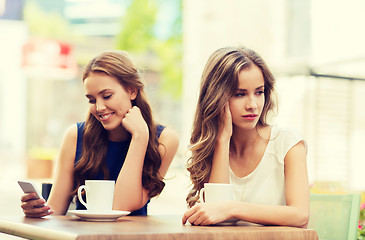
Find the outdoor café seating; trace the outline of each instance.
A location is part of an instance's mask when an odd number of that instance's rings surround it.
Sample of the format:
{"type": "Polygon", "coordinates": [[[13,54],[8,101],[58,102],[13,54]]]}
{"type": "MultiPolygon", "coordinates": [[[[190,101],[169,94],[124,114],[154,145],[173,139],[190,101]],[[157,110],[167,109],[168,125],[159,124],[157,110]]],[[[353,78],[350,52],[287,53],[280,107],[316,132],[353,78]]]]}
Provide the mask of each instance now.
{"type": "Polygon", "coordinates": [[[359,217],[361,194],[326,194],[312,193],[310,197],[310,219],[308,227],[316,230],[320,240],[357,240],[357,233],[359,217]]]}

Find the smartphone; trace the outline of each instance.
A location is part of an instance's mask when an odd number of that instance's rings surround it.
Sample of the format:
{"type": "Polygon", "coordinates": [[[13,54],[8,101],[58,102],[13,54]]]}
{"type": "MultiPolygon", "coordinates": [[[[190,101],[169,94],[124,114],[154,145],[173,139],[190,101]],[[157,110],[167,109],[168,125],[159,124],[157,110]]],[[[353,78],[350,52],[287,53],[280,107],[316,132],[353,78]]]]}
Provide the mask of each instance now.
{"type": "MultiPolygon", "coordinates": [[[[22,189],[24,193],[36,193],[36,197],[32,198],[35,199],[33,200],[43,198],[41,194],[39,192],[36,187],[32,182],[28,181],[18,181],[18,183],[22,189]]],[[[43,204],[41,205],[34,206],[37,207],[42,207],[45,205],[43,204]]]]}

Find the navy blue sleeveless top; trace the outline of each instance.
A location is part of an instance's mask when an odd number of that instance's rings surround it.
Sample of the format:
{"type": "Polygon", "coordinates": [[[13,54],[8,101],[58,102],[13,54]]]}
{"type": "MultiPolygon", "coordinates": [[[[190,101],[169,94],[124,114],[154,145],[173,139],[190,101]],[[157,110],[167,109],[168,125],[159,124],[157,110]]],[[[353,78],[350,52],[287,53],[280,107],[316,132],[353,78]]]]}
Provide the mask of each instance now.
{"type": "MultiPolygon", "coordinates": [[[[119,142],[108,141],[108,149],[106,157],[106,162],[109,172],[109,176],[108,180],[114,180],[116,181],[120,171],[124,163],[125,158],[129,148],[130,140],[119,142]]],[[[80,160],[82,153],[83,134],[85,122],[76,123],[78,128],[77,143],[75,161],[75,165],[80,160]]],[[[147,206],[150,200],[140,209],[134,211],[129,215],[147,215],[147,206]]],[[[84,205],[82,205],[79,201],[76,197],[76,210],[86,209],[84,205]]],[[[157,124],[157,134],[159,139],[161,133],[165,127],[157,124]]],[[[100,179],[104,179],[103,173],[101,172],[93,179],[97,180],[100,179]]]]}

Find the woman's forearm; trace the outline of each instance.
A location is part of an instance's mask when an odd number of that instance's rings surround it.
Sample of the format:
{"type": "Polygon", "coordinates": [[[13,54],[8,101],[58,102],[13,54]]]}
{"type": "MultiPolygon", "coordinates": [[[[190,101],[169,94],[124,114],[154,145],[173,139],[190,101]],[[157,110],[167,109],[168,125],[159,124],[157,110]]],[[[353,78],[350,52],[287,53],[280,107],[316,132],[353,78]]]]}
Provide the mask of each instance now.
{"type": "Polygon", "coordinates": [[[210,175],[209,182],[218,183],[229,183],[229,140],[217,140],[216,144],[215,145],[215,149],[212,161],[212,167],[210,175]]]}
{"type": "Polygon", "coordinates": [[[232,217],[246,221],[266,225],[277,225],[299,227],[306,228],[308,223],[309,217],[309,210],[300,207],[294,206],[261,205],[257,204],[253,204],[242,202],[231,202],[229,207],[231,216],[232,217]]]}
{"type": "Polygon", "coordinates": [[[131,211],[136,210],[144,206],[148,199],[147,192],[142,185],[142,175],[144,160],[148,142],[148,136],[138,135],[137,136],[133,136],[122,168],[118,176],[115,187],[113,209],[118,210],[124,210],[131,211]]]}

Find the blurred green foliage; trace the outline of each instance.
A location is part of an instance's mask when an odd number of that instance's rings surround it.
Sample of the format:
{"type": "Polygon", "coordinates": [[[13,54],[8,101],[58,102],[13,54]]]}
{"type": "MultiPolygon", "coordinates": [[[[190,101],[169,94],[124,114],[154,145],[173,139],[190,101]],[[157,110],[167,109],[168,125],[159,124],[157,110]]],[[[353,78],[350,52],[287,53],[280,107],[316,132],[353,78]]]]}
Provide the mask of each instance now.
{"type": "Polygon", "coordinates": [[[24,10],[24,20],[27,24],[29,28],[31,35],[41,37],[46,37],[60,39],[60,40],[65,39],[69,39],[70,35],[70,27],[67,20],[60,14],[55,12],[46,12],[40,8],[36,2],[31,0],[27,0],[24,10]]]}
{"type": "Polygon", "coordinates": [[[149,62],[149,68],[154,71],[159,72],[161,77],[162,86],[161,90],[175,99],[180,99],[182,94],[182,5],[181,0],[175,0],[176,14],[174,22],[169,30],[170,34],[167,38],[163,38],[157,34],[156,30],[157,24],[157,16],[164,1],[150,0],[133,0],[127,9],[125,14],[121,21],[121,30],[116,39],[116,48],[127,51],[146,58],[149,62]]]}
{"type": "Polygon", "coordinates": [[[117,48],[133,52],[146,52],[152,50],[154,44],[155,38],[153,30],[156,21],[157,9],[157,5],[155,1],[145,0],[134,0],[130,5],[127,10],[121,22],[122,28],[121,32],[117,35],[116,40],[116,44],[117,48]]]}
{"type": "MultiPolygon", "coordinates": [[[[166,8],[163,8],[163,4],[167,4],[166,0],[131,0],[125,13],[121,20],[121,30],[115,38],[115,45],[116,49],[124,50],[139,58],[144,59],[145,64],[147,69],[157,72],[161,79],[161,91],[175,99],[180,100],[182,93],[182,0],[169,0],[169,4],[174,7],[173,12],[166,13],[166,8]],[[161,37],[156,30],[159,26],[158,18],[159,14],[173,14],[173,24],[167,24],[169,29],[165,29],[169,33],[168,36],[161,37]]],[[[27,0],[24,11],[24,20],[27,24],[31,35],[39,37],[51,38],[81,44],[87,41],[85,36],[81,36],[71,30],[70,23],[58,12],[48,12],[39,7],[37,2],[33,0],[27,0]]],[[[85,57],[79,53],[77,57],[78,63],[82,65],[89,60],[89,56],[85,57]]]]}

